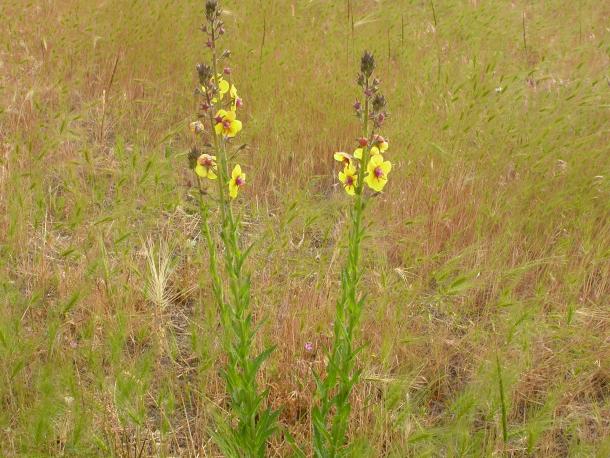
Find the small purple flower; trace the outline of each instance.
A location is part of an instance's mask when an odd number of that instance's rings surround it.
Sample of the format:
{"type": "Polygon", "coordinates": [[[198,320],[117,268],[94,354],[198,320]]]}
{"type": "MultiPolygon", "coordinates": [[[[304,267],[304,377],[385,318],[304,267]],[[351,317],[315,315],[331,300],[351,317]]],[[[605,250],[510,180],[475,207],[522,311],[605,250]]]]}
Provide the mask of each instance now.
{"type": "Polygon", "coordinates": [[[306,342],[304,346],[305,350],[308,352],[312,352],[314,348],[314,346],[312,342],[306,342]]]}
{"type": "Polygon", "coordinates": [[[225,67],[223,71],[225,75],[230,75],[231,73],[231,68],[229,67],[225,67]]]}
{"type": "Polygon", "coordinates": [[[359,111],[361,108],[361,102],[358,100],[356,100],[353,106],[356,111],[359,111]]]}

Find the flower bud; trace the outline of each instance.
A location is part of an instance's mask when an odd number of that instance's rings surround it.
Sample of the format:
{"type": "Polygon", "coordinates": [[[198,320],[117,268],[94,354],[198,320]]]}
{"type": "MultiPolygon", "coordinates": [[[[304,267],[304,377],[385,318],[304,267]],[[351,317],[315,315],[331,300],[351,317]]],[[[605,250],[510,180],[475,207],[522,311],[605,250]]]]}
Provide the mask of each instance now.
{"type": "Polygon", "coordinates": [[[236,107],[238,108],[242,108],[244,105],[243,101],[242,99],[238,97],[235,102],[236,107]]]}
{"type": "Polygon", "coordinates": [[[367,146],[368,142],[367,138],[362,137],[358,140],[360,148],[361,147],[363,147],[367,146]]]}
{"type": "Polygon", "coordinates": [[[218,7],[218,1],[216,0],[207,0],[205,5],[206,17],[208,21],[212,21],[215,17],[217,13],[218,7]]]}
{"type": "Polygon", "coordinates": [[[230,67],[226,67],[223,69],[223,73],[226,75],[230,75],[231,73],[231,69],[230,67]]]}
{"type": "Polygon", "coordinates": [[[218,31],[219,35],[223,35],[225,32],[225,31],[224,27],[220,27],[218,31]]]}
{"type": "Polygon", "coordinates": [[[366,50],[361,59],[361,71],[363,75],[367,78],[371,76],[375,68],[375,63],[373,55],[366,50]]]}
{"type": "Polygon", "coordinates": [[[197,164],[197,161],[201,153],[199,149],[197,147],[193,147],[190,151],[187,157],[188,157],[189,167],[193,170],[197,164]]]}
{"type": "Polygon", "coordinates": [[[356,100],[353,106],[356,111],[359,111],[361,108],[361,104],[359,100],[356,100]]]}
{"type": "Polygon", "coordinates": [[[380,94],[376,94],[372,101],[372,107],[374,112],[379,112],[384,109],[386,105],[386,101],[384,96],[380,94]]]}
{"type": "Polygon", "coordinates": [[[207,43],[207,47],[209,48],[213,48],[214,46],[214,44],[212,40],[210,39],[208,39],[207,43]]]}
{"type": "Polygon", "coordinates": [[[196,67],[199,77],[201,83],[204,84],[210,79],[212,75],[212,71],[211,67],[205,64],[198,63],[196,67]]]}

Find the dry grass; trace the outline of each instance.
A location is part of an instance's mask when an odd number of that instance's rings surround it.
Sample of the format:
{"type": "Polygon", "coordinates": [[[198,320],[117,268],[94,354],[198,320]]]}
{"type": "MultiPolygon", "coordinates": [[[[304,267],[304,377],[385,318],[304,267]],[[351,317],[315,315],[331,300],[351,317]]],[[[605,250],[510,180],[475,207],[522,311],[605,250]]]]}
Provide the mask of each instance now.
{"type": "MultiPolygon", "coordinates": [[[[432,1],[279,1],[227,2],[233,68],[246,104],[244,139],[250,146],[243,158],[251,182],[242,202],[247,238],[259,244],[252,261],[254,301],[259,318],[266,318],[261,339],[279,346],[263,374],[274,406],[282,408],[282,425],[308,450],[312,393],[311,367],[323,367],[343,253],[346,203],[333,178],[332,151],[346,148],[356,135],[357,123],[349,117],[357,55],[365,48],[375,50],[393,114],[387,125],[395,171],[386,193],[371,207],[365,284],[369,297],[362,329],[364,380],[354,394],[352,436],[363,456],[608,456],[610,452],[610,154],[608,79],[609,52],[608,5],[598,1],[499,2],[454,0],[432,1]],[[495,356],[499,354],[507,403],[508,443],[503,442],[495,356]],[[316,346],[311,354],[303,349],[307,340],[316,346]]],[[[225,403],[219,369],[218,323],[207,276],[207,263],[186,166],[195,64],[204,49],[197,30],[201,2],[47,0],[36,2],[0,2],[0,16],[6,19],[0,41],[0,456],[216,456],[208,434],[214,412],[221,412],[225,403]]],[[[270,456],[286,456],[291,449],[280,435],[270,447],[270,456]]]]}

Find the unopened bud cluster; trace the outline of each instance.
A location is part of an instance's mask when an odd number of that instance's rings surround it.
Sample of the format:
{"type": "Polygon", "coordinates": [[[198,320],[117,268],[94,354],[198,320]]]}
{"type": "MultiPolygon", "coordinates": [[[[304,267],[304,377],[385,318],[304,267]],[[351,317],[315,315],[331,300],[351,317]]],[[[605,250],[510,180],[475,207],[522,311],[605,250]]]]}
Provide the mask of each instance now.
{"type": "MultiPolygon", "coordinates": [[[[386,109],[386,99],[379,91],[380,80],[377,78],[371,78],[376,67],[374,56],[367,50],[361,58],[360,71],[357,78],[357,84],[361,87],[364,98],[369,101],[370,110],[368,114],[369,118],[373,121],[375,127],[380,128],[388,116],[386,109]]],[[[361,102],[358,98],[353,106],[357,116],[361,119],[364,115],[361,102]]]]}

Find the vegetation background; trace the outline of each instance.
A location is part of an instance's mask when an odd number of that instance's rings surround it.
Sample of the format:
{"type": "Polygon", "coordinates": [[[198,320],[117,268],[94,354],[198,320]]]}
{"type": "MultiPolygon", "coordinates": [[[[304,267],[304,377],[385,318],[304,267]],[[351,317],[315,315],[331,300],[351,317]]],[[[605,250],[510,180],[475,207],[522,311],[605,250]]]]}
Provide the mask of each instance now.
{"type": "MultiPolygon", "coordinates": [[[[610,456],[610,28],[610,3],[596,0],[529,0],[263,1],[226,1],[227,46],[233,51],[233,73],[245,103],[243,141],[250,145],[240,160],[250,180],[239,201],[248,239],[259,243],[251,259],[253,301],[263,325],[263,343],[278,346],[263,374],[274,407],[282,407],[281,424],[309,451],[313,367],[320,369],[329,340],[344,245],[347,198],[337,184],[333,151],[351,149],[359,128],[350,108],[358,92],[354,80],[363,49],[374,50],[392,114],[385,130],[394,166],[390,183],[369,210],[370,236],[365,243],[365,287],[368,297],[362,329],[364,379],[354,394],[351,436],[363,456],[610,456]]],[[[0,0],[0,456],[217,456],[208,434],[213,412],[224,407],[220,373],[218,325],[186,156],[192,140],[187,127],[194,114],[195,65],[203,54],[201,0],[0,0]]],[[[287,456],[291,448],[280,434],[269,449],[270,456],[287,456]]]]}

